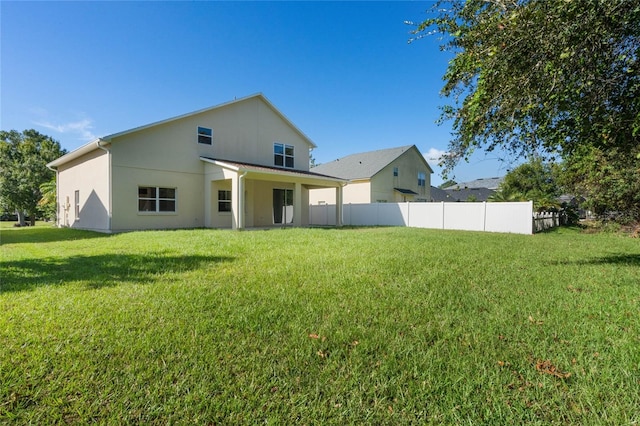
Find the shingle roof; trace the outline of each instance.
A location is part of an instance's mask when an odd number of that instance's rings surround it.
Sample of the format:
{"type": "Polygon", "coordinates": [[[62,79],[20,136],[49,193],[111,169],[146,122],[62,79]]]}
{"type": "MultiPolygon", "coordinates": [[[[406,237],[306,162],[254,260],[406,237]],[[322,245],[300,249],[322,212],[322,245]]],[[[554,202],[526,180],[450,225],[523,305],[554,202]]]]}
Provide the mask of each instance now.
{"type": "Polygon", "coordinates": [[[57,167],[88,153],[98,149],[103,144],[111,143],[112,139],[156,126],[168,123],[214,110],[223,108],[229,105],[240,103],[255,98],[260,99],[269,107],[286,123],[296,132],[313,148],[318,147],[298,128],[261,93],[257,93],[245,97],[188,113],[162,120],[98,138],[62,156],[47,164],[47,167],[57,167]]]}
{"type": "Polygon", "coordinates": [[[412,147],[414,145],[408,145],[399,147],[366,152],[349,155],[327,163],[322,164],[311,169],[313,172],[349,180],[370,178],[380,171],[390,163],[412,147]]]}
{"type": "Polygon", "coordinates": [[[467,189],[485,188],[493,190],[497,189],[504,178],[502,177],[493,177],[491,178],[480,178],[472,181],[460,183],[446,188],[447,190],[452,189],[462,189],[469,188],[467,189]]]}
{"type": "Polygon", "coordinates": [[[486,188],[471,188],[455,189],[447,188],[445,191],[454,198],[458,201],[462,201],[462,202],[471,200],[480,202],[483,201],[487,201],[489,197],[495,193],[495,190],[490,189],[486,188]]]}
{"type": "Polygon", "coordinates": [[[246,171],[278,174],[282,175],[299,176],[327,179],[336,181],[340,181],[341,179],[332,176],[328,176],[310,171],[290,169],[286,169],[261,165],[240,162],[201,156],[200,159],[207,162],[222,164],[238,169],[246,171]]]}
{"type": "Polygon", "coordinates": [[[454,197],[444,190],[433,186],[431,186],[430,192],[431,200],[429,201],[436,202],[455,202],[459,200],[454,197]]]}

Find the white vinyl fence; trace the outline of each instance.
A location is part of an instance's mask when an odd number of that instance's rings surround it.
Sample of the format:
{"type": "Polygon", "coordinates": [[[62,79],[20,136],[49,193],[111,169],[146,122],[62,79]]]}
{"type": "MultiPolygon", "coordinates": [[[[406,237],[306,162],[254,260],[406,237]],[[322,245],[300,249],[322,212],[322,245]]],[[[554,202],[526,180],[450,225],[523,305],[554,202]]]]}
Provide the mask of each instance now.
{"type": "MultiPolygon", "coordinates": [[[[399,203],[345,204],[343,208],[343,224],[355,226],[404,226],[424,228],[465,230],[525,234],[530,234],[534,233],[533,218],[533,202],[506,202],[486,203],[470,202],[410,203],[399,203]]],[[[328,226],[335,225],[335,205],[311,205],[310,210],[310,225],[328,226]]]]}

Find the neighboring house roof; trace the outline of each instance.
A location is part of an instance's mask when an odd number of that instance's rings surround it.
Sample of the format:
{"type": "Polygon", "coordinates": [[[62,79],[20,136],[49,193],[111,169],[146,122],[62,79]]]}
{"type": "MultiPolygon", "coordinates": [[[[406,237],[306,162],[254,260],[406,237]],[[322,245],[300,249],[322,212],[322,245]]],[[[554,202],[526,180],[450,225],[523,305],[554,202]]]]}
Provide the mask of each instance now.
{"type": "Polygon", "coordinates": [[[497,190],[504,178],[505,177],[493,177],[491,178],[481,178],[471,181],[467,182],[459,183],[455,185],[445,188],[445,190],[458,189],[464,189],[466,188],[471,189],[484,188],[492,190],[497,190]]]}
{"type": "Polygon", "coordinates": [[[431,201],[436,202],[455,202],[460,200],[455,198],[446,191],[437,187],[431,186],[430,193],[431,201]]]}
{"type": "Polygon", "coordinates": [[[576,196],[569,194],[562,194],[555,199],[561,203],[565,203],[569,205],[576,206],[582,203],[587,200],[583,197],[581,196],[576,196]]]}
{"type": "Polygon", "coordinates": [[[102,146],[108,146],[112,139],[150,128],[182,119],[203,113],[208,112],[251,99],[256,98],[260,99],[309,144],[311,148],[316,148],[316,144],[298,128],[280,111],[261,93],[257,93],[245,97],[181,115],[155,122],[98,138],[55,160],[47,165],[49,167],[57,167],[75,159],[83,155],[100,148],[102,146]]]}
{"type": "Polygon", "coordinates": [[[444,190],[457,201],[463,202],[472,199],[480,202],[487,201],[489,197],[495,193],[495,190],[490,189],[486,188],[474,188],[454,189],[450,189],[448,188],[444,190]]]}
{"type": "Polygon", "coordinates": [[[238,171],[245,171],[272,174],[294,176],[300,176],[316,178],[320,178],[326,180],[331,180],[339,182],[347,182],[343,179],[340,179],[332,176],[328,176],[308,171],[294,170],[290,170],[279,168],[240,162],[204,157],[200,157],[200,160],[238,171]]]}
{"type": "MultiPolygon", "coordinates": [[[[349,155],[317,166],[311,169],[315,172],[330,176],[335,176],[343,179],[354,180],[371,178],[402,154],[413,148],[421,155],[414,144],[399,147],[359,153],[349,155]]],[[[432,174],[433,171],[425,160],[425,163],[432,174]]]]}

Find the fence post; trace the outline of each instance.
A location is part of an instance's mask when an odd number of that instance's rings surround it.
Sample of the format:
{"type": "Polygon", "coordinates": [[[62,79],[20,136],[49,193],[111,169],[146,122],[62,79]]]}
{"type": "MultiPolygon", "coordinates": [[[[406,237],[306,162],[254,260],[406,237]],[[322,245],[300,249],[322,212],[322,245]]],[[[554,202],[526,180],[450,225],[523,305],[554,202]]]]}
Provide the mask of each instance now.
{"type": "Polygon", "coordinates": [[[532,200],[528,200],[532,219],[532,232],[530,233],[534,234],[537,230],[537,224],[536,220],[538,218],[534,216],[533,207],[533,202],[532,200]]]}
{"type": "Polygon", "coordinates": [[[487,205],[486,201],[483,201],[483,231],[486,231],[486,222],[487,212],[486,205],[487,205]]]}

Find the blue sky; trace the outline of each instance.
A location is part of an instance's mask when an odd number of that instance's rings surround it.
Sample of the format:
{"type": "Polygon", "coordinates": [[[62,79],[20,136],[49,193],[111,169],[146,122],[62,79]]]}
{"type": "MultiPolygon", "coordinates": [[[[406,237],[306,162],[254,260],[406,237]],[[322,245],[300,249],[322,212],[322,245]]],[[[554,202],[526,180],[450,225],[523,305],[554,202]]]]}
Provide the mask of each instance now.
{"type": "MultiPolygon", "coordinates": [[[[439,94],[450,54],[440,51],[435,35],[409,44],[411,27],[403,22],[424,20],[432,3],[420,1],[402,2],[0,2],[1,29],[1,128],[5,130],[34,128],[57,139],[66,150],[73,150],[92,139],[261,92],[318,145],[312,154],[320,164],[356,152],[415,144],[436,171],[431,180],[435,186],[442,182],[436,158],[447,149],[451,129],[450,122],[438,127],[439,106],[447,103],[439,94]]],[[[453,171],[458,182],[506,174],[507,166],[493,154],[478,153],[453,171]]]]}

